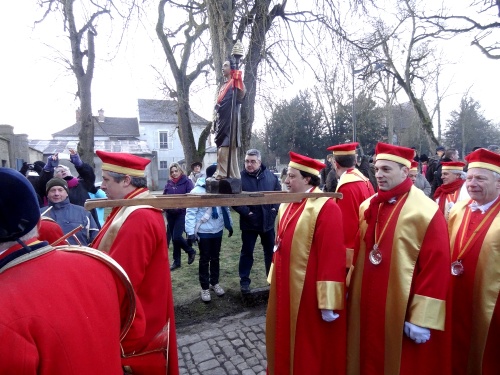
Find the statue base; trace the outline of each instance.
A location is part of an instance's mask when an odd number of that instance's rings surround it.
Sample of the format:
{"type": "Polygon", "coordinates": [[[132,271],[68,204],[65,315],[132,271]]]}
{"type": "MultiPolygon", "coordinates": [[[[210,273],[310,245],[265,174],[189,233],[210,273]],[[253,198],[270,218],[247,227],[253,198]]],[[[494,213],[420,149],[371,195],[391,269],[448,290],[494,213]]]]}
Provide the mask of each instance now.
{"type": "Polygon", "coordinates": [[[206,192],[214,194],[240,194],[242,191],[241,179],[229,178],[217,180],[210,178],[206,180],[206,192]]]}

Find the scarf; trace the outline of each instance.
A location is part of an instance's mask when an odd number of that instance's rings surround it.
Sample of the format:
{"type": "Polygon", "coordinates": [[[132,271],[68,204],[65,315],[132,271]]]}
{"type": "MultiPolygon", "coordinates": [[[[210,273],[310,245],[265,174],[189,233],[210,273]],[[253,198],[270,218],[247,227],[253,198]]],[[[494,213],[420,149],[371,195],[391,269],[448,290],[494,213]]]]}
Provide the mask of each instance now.
{"type": "Polygon", "coordinates": [[[72,176],[67,176],[63,179],[67,182],[69,190],[70,189],[76,187],[79,183],[78,179],[72,176]]]}
{"type": "Polygon", "coordinates": [[[175,184],[177,184],[181,178],[182,176],[183,175],[179,176],[178,178],[172,178],[171,176],[170,180],[175,184]]]}
{"type": "Polygon", "coordinates": [[[439,203],[438,201],[439,208],[441,212],[445,212],[446,196],[448,194],[450,194],[458,190],[460,190],[465,181],[466,180],[464,180],[460,178],[451,183],[440,185],[436,190],[433,197],[436,201],[438,197],[439,199],[439,203]]]}
{"type": "Polygon", "coordinates": [[[379,204],[387,202],[393,198],[398,197],[410,191],[413,184],[410,178],[406,178],[403,182],[392,189],[387,191],[383,191],[379,189],[377,193],[371,200],[369,206],[364,213],[364,218],[368,225],[364,240],[367,245],[373,245],[375,238],[375,230],[378,212],[379,208],[379,204]]]}

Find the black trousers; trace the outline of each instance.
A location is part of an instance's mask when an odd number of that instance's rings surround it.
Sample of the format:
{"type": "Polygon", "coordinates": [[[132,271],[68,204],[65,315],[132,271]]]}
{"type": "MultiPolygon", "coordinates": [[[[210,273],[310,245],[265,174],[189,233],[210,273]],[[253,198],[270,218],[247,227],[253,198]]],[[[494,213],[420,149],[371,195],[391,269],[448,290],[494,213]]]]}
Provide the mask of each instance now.
{"type": "Polygon", "coordinates": [[[209,289],[209,285],[214,285],[219,283],[220,263],[220,252],[222,240],[222,237],[216,237],[212,238],[199,238],[199,281],[202,289],[209,289]]]}

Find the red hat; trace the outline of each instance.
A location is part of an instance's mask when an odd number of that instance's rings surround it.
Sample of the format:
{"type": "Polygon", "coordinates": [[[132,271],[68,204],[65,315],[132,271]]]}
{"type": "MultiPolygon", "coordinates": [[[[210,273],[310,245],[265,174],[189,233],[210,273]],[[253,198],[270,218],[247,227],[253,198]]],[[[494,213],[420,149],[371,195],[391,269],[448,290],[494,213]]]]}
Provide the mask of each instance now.
{"type": "Polygon", "coordinates": [[[418,169],[418,165],[419,163],[415,161],[411,161],[411,164],[410,171],[417,171],[418,169]]]}
{"type": "Polygon", "coordinates": [[[490,170],[500,174],[500,154],[493,152],[483,148],[481,148],[464,157],[468,162],[468,169],[475,168],[482,168],[490,170]]]}
{"type": "Polygon", "coordinates": [[[411,162],[414,156],[414,150],[410,148],[398,146],[393,145],[380,142],[377,143],[375,152],[376,154],[376,160],[387,160],[395,162],[403,165],[409,168],[411,167],[411,162]]]}
{"type": "Polygon", "coordinates": [[[464,167],[465,167],[465,163],[461,162],[441,162],[442,166],[442,170],[444,170],[453,171],[453,170],[462,172],[464,167]]]}
{"type": "Polygon", "coordinates": [[[291,151],[289,152],[290,158],[290,162],[288,166],[314,175],[319,175],[320,170],[326,167],[324,163],[306,156],[301,155],[291,151]]]}
{"type": "Polygon", "coordinates": [[[353,142],[351,143],[341,144],[328,147],[327,149],[328,151],[332,151],[334,155],[355,155],[356,153],[356,147],[357,147],[359,143],[357,142],[353,142]]]}
{"type": "Polygon", "coordinates": [[[144,158],[134,155],[126,153],[111,152],[107,152],[98,150],[96,153],[98,157],[103,161],[102,169],[107,171],[114,172],[127,175],[134,177],[145,177],[145,170],[146,166],[150,163],[149,159],[144,158]]]}

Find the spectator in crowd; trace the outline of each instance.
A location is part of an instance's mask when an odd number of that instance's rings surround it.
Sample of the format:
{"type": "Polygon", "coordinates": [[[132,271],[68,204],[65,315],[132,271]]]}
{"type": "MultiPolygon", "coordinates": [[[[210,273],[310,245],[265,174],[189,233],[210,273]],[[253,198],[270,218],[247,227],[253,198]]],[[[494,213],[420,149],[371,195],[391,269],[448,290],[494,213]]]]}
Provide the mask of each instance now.
{"type": "Polygon", "coordinates": [[[490,151],[494,152],[498,154],[500,154],[500,146],[498,145],[489,145],[487,149],[490,151]]]}
{"type": "Polygon", "coordinates": [[[120,359],[120,349],[129,350],[145,331],[142,308],[131,303],[135,300],[134,293],[125,273],[119,269],[115,262],[104,254],[92,254],[83,248],[77,251],[61,248],[57,251],[47,243],[38,239],[37,230],[40,214],[34,189],[24,176],[12,169],[0,168],[0,292],[2,296],[0,300],[0,374],[74,375],[95,374],[123,375],[120,359]],[[134,324],[128,328],[135,314],[134,324]]]}
{"type": "Polygon", "coordinates": [[[39,188],[40,184],[40,175],[42,174],[45,163],[41,161],[36,161],[32,164],[24,162],[19,172],[27,177],[27,178],[33,186],[37,195],[37,199],[39,204],[39,207],[43,207],[45,204],[43,198],[46,194],[44,188],[40,190],[39,188]]]}
{"type": "Polygon", "coordinates": [[[53,178],[47,182],[46,188],[49,205],[41,208],[41,212],[48,211],[45,215],[56,221],[61,227],[65,235],[80,226],[83,228],[74,234],[76,235],[68,238],[68,242],[73,245],[81,245],[86,246],[90,244],[98,234],[99,229],[91,214],[82,207],[77,205],[71,204],[69,200],[69,189],[66,180],[59,178],[53,178]],[[47,211],[48,207],[52,208],[47,211]]]}
{"type": "MultiPolygon", "coordinates": [[[[188,208],[186,212],[185,231],[188,237],[188,243],[192,245],[195,241],[199,243],[199,280],[201,287],[201,298],[203,302],[211,302],[210,290],[213,290],[217,296],[221,297],[225,294],[224,289],[219,285],[220,265],[220,253],[224,226],[229,232],[228,238],[233,235],[232,220],[228,207],[198,207],[194,208],[188,208]]],[[[206,194],[205,177],[200,177],[197,181],[195,187],[191,190],[191,194],[206,194]]],[[[216,165],[211,165],[206,170],[206,174],[207,178],[212,177],[216,169],[216,165]]]]}
{"type": "Polygon", "coordinates": [[[420,166],[421,170],[420,171],[421,173],[425,178],[427,170],[428,166],[429,158],[426,154],[421,154],[420,159],[420,166]]]}
{"type": "MultiPolygon", "coordinates": [[[[242,246],[239,263],[239,268],[240,286],[242,294],[246,294],[250,293],[250,272],[254,262],[253,254],[257,237],[260,237],[263,248],[266,272],[268,274],[272,260],[275,235],[275,220],[279,206],[278,204],[268,204],[266,205],[238,206],[232,208],[240,214],[240,223],[242,246]]],[[[245,161],[245,168],[241,172],[242,190],[247,192],[264,191],[281,191],[280,183],[275,175],[267,169],[261,160],[261,152],[255,149],[251,149],[246,152],[245,161]]]]}
{"type": "Polygon", "coordinates": [[[325,163],[326,167],[320,171],[321,184],[320,187],[323,191],[325,188],[328,174],[332,169],[333,162],[333,158],[332,154],[328,154],[325,159],[325,163]]]}
{"type": "MultiPolygon", "coordinates": [[[[181,267],[181,249],[188,254],[188,265],[192,264],[195,259],[196,251],[187,242],[183,235],[185,228],[185,222],[186,208],[180,209],[166,209],[167,227],[169,240],[171,238],[173,245],[173,260],[169,270],[174,270],[181,267]]],[[[175,162],[169,166],[170,176],[168,180],[163,192],[164,195],[183,194],[189,193],[194,187],[192,182],[185,174],[183,170],[179,164],[175,162]]]]}
{"type": "MultiPolygon", "coordinates": [[[[70,203],[83,207],[85,202],[89,197],[88,193],[90,192],[95,194],[97,190],[95,186],[95,174],[93,168],[88,164],[83,162],[80,158],[77,152],[73,149],[69,149],[70,155],[70,160],[73,164],[79,174],[78,178],[74,177],[68,167],[59,163],[59,157],[57,153],[48,157],[47,162],[40,177],[39,183],[43,188],[44,194],[47,182],[54,177],[63,179],[67,182],[69,190],[69,199],[70,203]]],[[[91,213],[96,223],[99,222],[95,208],[91,213]]]]}
{"type": "Polygon", "coordinates": [[[345,374],[346,352],[345,274],[346,254],[343,239],[342,215],[338,206],[331,198],[314,198],[315,192],[321,192],[319,173],[324,166],[321,162],[302,155],[290,152],[290,160],[286,182],[290,193],[310,193],[311,198],[306,198],[299,202],[280,205],[278,230],[272,267],[268,279],[271,284],[266,319],[266,343],[268,374],[345,374]]]}
{"type": "MultiPolygon", "coordinates": [[[[436,147],[436,151],[435,155],[431,156],[428,161],[428,165],[425,176],[431,187],[433,186],[435,177],[436,177],[436,171],[443,156],[445,151],[445,147],[441,146],[436,147]]],[[[433,193],[432,189],[430,193],[433,193]]]]}
{"type": "Polygon", "coordinates": [[[280,177],[281,189],[283,191],[288,191],[288,189],[285,183],[285,182],[287,175],[287,169],[286,167],[282,169],[280,177]]]}
{"type": "Polygon", "coordinates": [[[451,329],[452,335],[452,371],[453,375],[478,374],[499,374],[500,320],[500,265],[500,155],[485,149],[479,149],[466,156],[469,167],[465,184],[471,199],[457,202],[450,213],[449,223],[451,251],[452,297],[451,313],[452,319],[451,329]]]}
{"type": "Polygon", "coordinates": [[[189,178],[193,184],[194,185],[195,185],[198,178],[205,177],[205,173],[204,173],[201,171],[202,167],[202,163],[200,162],[195,162],[191,164],[191,170],[192,170],[189,176],[189,178]]]}
{"type": "MultiPolygon", "coordinates": [[[[178,362],[173,298],[164,220],[160,210],[143,204],[136,206],[128,206],[116,207],[112,209],[103,228],[93,243],[93,247],[107,253],[121,265],[129,277],[145,316],[146,328],[145,333],[131,350],[124,351],[122,362],[126,369],[125,373],[156,375],[178,375],[178,362]]],[[[130,200],[148,198],[154,199],[147,188],[147,181],[145,169],[151,160],[125,153],[108,152],[97,150],[96,154],[102,161],[102,180],[101,188],[109,199],[125,199],[130,200]]]]}
{"type": "Polygon", "coordinates": [[[414,185],[415,186],[424,192],[425,195],[429,197],[431,192],[431,187],[429,183],[425,178],[424,175],[418,172],[418,162],[414,161],[411,162],[411,167],[409,170],[408,176],[412,181],[414,185]]]}
{"type": "MultiPolygon", "coordinates": [[[[101,190],[103,189],[97,188],[97,191],[94,193],[89,192],[88,194],[90,199],[97,199],[106,198],[106,194],[101,190]]],[[[95,208],[96,212],[99,226],[102,227],[104,224],[104,208],[95,208]]]]}
{"type": "Polygon", "coordinates": [[[350,286],[348,302],[348,338],[347,373],[351,375],[408,374],[449,374],[449,333],[444,331],[446,319],[446,300],[449,282],[450,252],[447,236],[447,223],[437,204],[422,193],[407,176],[414,154],[412,149],[378,142],[376,148],[376,176],[379,187],[378,193],[361,204],[360,211],[360,228],[358,235],[355,266],[350,286]]]}

